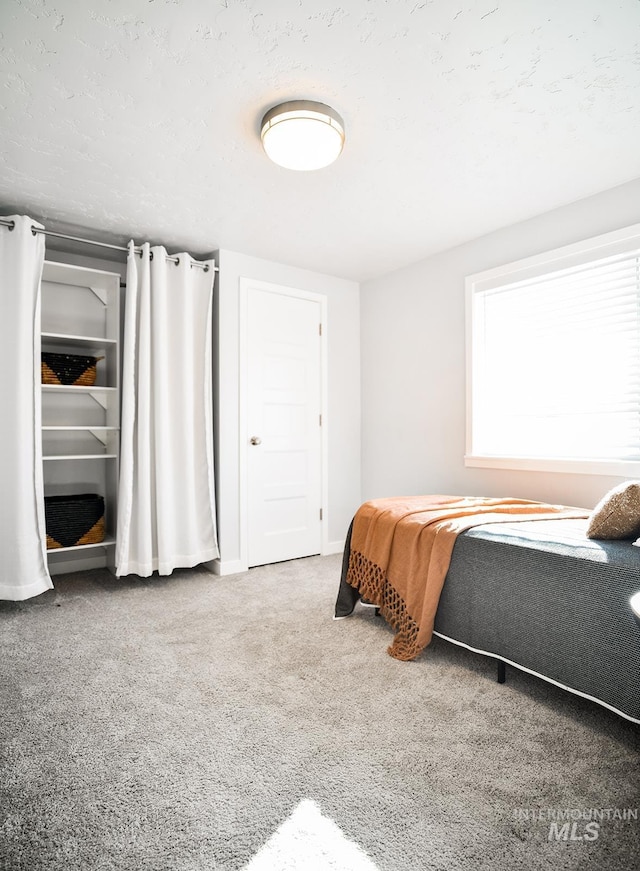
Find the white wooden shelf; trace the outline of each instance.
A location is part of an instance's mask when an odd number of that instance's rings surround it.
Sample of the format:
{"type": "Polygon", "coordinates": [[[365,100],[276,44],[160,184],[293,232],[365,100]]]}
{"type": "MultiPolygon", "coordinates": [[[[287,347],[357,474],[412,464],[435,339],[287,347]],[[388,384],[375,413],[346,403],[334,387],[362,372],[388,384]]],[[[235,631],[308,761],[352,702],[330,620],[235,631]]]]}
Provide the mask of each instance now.
{"type": "Polygon", "coordinates": [[[111,546],[116,544],[114,537],[105,537],[102,542],[80,545],[76,545],[67,547],[53,548],[47,548],[47,554],[65,553],[75,551],[80,551],[111,546]]]}
{"type": "Polygon", "coordinates": [[[101,426],[85,425],[79,426],[75,425],[73,426],[43,426],[41,430],[49,432],[71,432],[75,431],[82,432],[92,432],[96,431],[101,432],[119,432],[119,427],[109,426],[101,426]]]}
{"type": "Polygon", "coordinates": [[[118,454],[107,454],[103,453],[101,454],[87,454],[53,455],[46,455],[42,457],[43,461],[88,460],[118,459],[118,454]]]}
{"type": "Polygon", "coordinates": [[[110,338],[82,335],[42,332],[41,335],[41,340],[43,344],[60,346],[71,345],[85,344],[93,346],[117,346],[118,340],[114,338],[110,338]]]}
{"type": "Polygon", "coordinates": [[[114,395],[118,393],[117,388],[97,385],[88,386],[82,385],[43,384],[41,386],[42,391],[55,393],[60,392],[75,394],[105,393],[114,395]]]}

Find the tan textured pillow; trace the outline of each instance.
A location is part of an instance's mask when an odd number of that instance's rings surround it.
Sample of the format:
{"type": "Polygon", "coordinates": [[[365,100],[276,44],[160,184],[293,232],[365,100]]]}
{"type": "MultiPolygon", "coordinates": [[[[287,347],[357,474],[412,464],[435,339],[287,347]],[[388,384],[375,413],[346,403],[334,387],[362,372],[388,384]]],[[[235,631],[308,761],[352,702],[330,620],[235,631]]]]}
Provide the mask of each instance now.
{"type": "Polygon", "coordinates": [[[620,539],[632,539],[640,535],[640,482],[632,481],[623,483],[609,491],[598,504],[591,513],[586,534],[588,538],[609,540],[620,539]]]}

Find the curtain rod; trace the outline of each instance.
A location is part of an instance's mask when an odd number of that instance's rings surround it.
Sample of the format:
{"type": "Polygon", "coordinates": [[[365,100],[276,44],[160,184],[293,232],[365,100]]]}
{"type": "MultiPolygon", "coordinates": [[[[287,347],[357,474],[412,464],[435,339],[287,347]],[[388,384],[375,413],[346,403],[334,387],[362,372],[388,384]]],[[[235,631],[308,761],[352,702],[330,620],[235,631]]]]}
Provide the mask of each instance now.
{"type": "MultiPolygon", "coordinates": [[[[31,228],[33,235],[40,234],[53,237],[87,244],[119,251],[127,253],[129,248],[87,239],[53,232],[32,225],[31,228]]],[[[13,230],[16,222],[0,218],[0,225],[8,226],[9,230],[13,230]]],[[[205,272],[209,270],[209,264],[203,263],[193,260],[191,266],[202,268],[205,272]]],[[[179,257],[175,256],[167,255],[166,260],[179,264],[179,257]]],[[[137,254],[142,254],[142,248],[135,246],[133,251],[137,254]]],[[[218,267],[214,265],[214,271],[219,272],[218,267]]],[[[153,257],[153,251],[150,256],[153,257]]]]}

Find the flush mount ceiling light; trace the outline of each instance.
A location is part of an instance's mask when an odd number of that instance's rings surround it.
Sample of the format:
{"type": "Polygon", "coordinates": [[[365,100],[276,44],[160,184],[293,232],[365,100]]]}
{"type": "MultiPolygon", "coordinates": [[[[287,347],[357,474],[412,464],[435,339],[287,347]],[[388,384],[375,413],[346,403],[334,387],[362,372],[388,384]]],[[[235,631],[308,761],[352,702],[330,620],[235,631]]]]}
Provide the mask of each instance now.
{"type": "Polygon", "coordinates": [[[317,102],[303,100],[288,102],[275,106],[266,113],[261,123],[261,137],[264,149],[272,161],[285,168],[295,170],[314,170],[327,166],[336,160],[342,150],[344,143],[344,124],[340,115],[327,105],[317,102]]]}

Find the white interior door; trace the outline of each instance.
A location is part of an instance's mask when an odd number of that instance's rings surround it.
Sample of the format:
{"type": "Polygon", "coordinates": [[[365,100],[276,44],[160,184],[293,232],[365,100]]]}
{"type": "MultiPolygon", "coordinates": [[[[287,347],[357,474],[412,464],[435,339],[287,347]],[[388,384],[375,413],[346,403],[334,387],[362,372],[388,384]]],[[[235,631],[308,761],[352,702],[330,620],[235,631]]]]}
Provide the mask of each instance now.
{"type": "Polygon", "coordinates": [[[247,469],[248,565],[254,566],[321,553],[322,462],[321,413],[321,305],[319,301],[250,286],[247,290],[247,469]]]}

